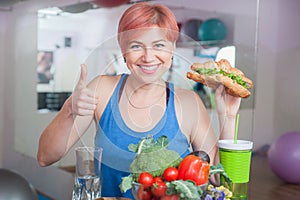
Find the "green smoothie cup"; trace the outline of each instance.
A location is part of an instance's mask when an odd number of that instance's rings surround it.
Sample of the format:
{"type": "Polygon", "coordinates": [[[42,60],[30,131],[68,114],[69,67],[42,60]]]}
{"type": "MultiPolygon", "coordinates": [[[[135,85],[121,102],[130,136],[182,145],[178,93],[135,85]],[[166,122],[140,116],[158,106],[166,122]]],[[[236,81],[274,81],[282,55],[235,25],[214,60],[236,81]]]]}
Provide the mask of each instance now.
{"type": "MultiPolygon", "coordinates": [[[[250,170],[251,158],[252,150],[253,146],[253,142],[245,140],[237,140],[235,144],[233,140],[219,140],[218,144],[219,146],[220,159],[220,163],[224,166],[225,171],[232,180],[232,184],[229,185],[231,190],[233,194],[232,199],[235,200],[244,200],[248,199],[248,186],[250,170]]],[[[221,179],[221,184],[224,184],[225,180],[222,176],[221,179]]]]}

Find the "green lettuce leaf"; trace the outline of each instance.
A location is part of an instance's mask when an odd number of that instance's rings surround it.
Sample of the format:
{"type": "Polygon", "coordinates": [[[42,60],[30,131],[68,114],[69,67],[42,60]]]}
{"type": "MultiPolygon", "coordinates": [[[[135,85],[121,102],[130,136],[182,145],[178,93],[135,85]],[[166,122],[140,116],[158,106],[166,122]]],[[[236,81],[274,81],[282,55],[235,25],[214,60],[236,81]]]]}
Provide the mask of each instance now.
{"type": "Polygon", "coordinates": [[[240,85],[247,89],[248,87],[246,82],[244,81],[243,80],[241,76],[240,75],[236,75],[233,73],[228,73],[221,69],[215,68],[200,68],[195,71],[198,72],[200,74],[209,76],[217,74],[221,74],[230,78],[240,85]]]}
{"type": "Polygon", "coordinates": [[[200,199],[203,192],[202,191],[200,187],[201,186],[196,186],[194,182],[190,181],[176,180],[177,181],[167,182],[167,184],[166,182],[167,188],[166,194],[170,195],[171,194],[180,194],[180,200],[184,200],[191,199],[189,200],[196,199],[200,199]]]}

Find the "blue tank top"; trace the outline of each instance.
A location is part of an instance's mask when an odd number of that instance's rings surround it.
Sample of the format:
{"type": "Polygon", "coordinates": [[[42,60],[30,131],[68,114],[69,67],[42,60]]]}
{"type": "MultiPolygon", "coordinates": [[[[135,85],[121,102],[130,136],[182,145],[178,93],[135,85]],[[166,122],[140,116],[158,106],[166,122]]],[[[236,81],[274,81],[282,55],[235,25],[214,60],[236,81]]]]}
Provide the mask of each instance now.
{"type": "Polygon", "coordinates": [[[137,132],[130,129],[123,120],[120,112],[118,103],[119,99],[120,89],[127,74],[122,74],[120,79],[105,109],[99,122],[98,129],[95,138],[95,146],[102,147],[103,151],[101,168],[102,190],[102,197],[125,197],[134,199],[130,190],[125,193],[121,193],[119,187],[122,180],[121,178],[129,175],[129,168],[130,164],[135,157],[135,153],[128,150],[128,145],[132,143],[136,144],[143,138],[151,135],[156,139],[161,136],[164,135],[168,137],[169,143],[168,149],[177,151],[182,157],[186,156],[189,152],[190,145],[187,140],[186,136],[181,132],[177,121],[174,103],[174,86],[172,83],[168,83],[169,93],[169,97],[166,110],[163,116],[153,129],[145,132],[137,132]]]}

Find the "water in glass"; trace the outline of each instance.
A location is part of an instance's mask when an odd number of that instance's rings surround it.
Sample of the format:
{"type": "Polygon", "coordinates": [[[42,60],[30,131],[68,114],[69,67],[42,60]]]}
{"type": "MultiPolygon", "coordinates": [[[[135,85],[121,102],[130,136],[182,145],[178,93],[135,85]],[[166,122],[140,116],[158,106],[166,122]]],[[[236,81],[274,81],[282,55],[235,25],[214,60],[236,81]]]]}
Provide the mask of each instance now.
{"type": "Polygon", "coordinates": [[[83,177],[76,177],[75,180],[74,188],[73,189],[72,200],[94,200],[101,197],[101,181],[99,177],[97,176],[85,176],[83,177]]]}

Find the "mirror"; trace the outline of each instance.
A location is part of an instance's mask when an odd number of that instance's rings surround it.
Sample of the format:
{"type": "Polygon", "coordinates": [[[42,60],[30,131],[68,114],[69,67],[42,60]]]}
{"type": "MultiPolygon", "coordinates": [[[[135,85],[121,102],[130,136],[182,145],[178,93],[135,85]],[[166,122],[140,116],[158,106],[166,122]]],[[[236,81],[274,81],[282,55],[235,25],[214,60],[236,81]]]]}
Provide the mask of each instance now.
{"type": "MultiPolygon", "coordinates": [[[[21,79],[15,83],[21,87],[27,87],[19,90],[21,98],[23,91],[29,91],[34,97],[21,105],[31,105],[25,108],[19,105],[17,109],[24,111],[17,114],[17,118],[20,123],[16,124],[15,145],[16,150],[31,157],[36,157],[39,135],[59,109],[65,99],[72,91],[79,73],[79,65],[86,60],[90,61],[96,57],[89,57],[92,51],[95,53],[95,48],[116,36],[118,18],[129,5],[125,5],[112,8],[92,8],[80,13],[63,12],[54,8],[48,9],[48,14],[43,13],[48,5],[43,4],[44,8],[39,10],[35,20],[37,21],[36,25],[27,36],[37,44],[37,51],[32,52],[28,58],[32,59],[31,63],[37,63],[39,54],[41,62],[42,55],[48,57],[46,66],[47,72],[41,72],[45,76],[50,73],[46,81],[37,82],[38,65],[30,70],[30,77],[36,77],[33,80],[21,79]],[[46,101],[51,105],[38,107],[37,104],[42,105],[35,99],[46,101]],[[24,135],[24,127],[30,127],[25,131],[29,134],[24,135]],[[23,85],[24,80],[32,83],[23,85]]],[[[211,18],[219,18],[226,24],[227,32],[226,40],[216,44],[210,44],[192,41],[179,41],[174,58],[173,69],[173,79],[177,80],[176,75],[183,73],[181,67],[188,67],[194,62],[208,59],[222,57],[223,50],[229,49],[230,55],[225,55],[229,58],[253,80],[255,80],[257,24],[257,1],[241,2],[237,0],[230,1],[230,6],[223,6],[224,2],[210,1],[193,1],[183,2],[179,0],[172,1],[156,1],[168,5],[177,17],[178,22],[182,27],[189,19],[196,19],[205,20],[211,18]]],[[[240,137],[247,139],[252,137],[252,124],[254,101],[254,89],[252,89],[252,97],[242,100],[240,129],[244,130],[240,137]]],[[[124,67],[120,52],[113,46],[106,54],[99,54],[98,60],[105,62],[104,66],[115,61],[114,66],[118,65],[118,72],[122,72],[124,67]]],[[[73,165],[75,159],[73,149],[62,160],[54,165],[65,168],[73,165]]],[[[93,125],[77,145],[92,144],[95,129],[93,125]]],[[[181,87],[194,87],[190,83],[181,87]]],[[[171,71],[165,76],[170,78],[171,71]]],[[[213,120],[217,116],[212,115],[213,120]]],[[[105,73],[116,73],[111,71],[105,73]]]]}

